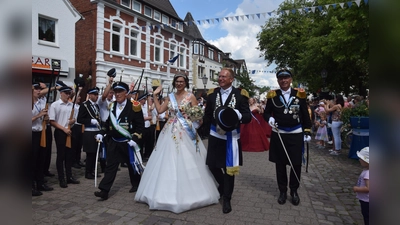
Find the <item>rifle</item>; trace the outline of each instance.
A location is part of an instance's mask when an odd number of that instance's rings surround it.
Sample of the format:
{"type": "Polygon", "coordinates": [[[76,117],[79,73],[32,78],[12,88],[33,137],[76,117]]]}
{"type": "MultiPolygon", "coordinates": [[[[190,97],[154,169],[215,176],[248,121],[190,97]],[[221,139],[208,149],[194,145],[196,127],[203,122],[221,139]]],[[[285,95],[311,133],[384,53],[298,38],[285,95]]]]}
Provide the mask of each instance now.
{"type": "MultiPolygon", "coordinates": [[[[80,94],[81,90],[85,85],[85,82],[82,77],[81,77],[74,79],[74,82],[76,86],[75,89],[76,97],[75,95],[74,99],[70,116],[69,120],[72,120],[74,115],[74,109],[76,101],[76,100],[80,94]],[[79,88],[79,92],[78,90],[79,88]]],[[[66,147],[71,148],[71,135],[67,135],[66,142],[66,147]]],[[[68,125],[68,129],[71,129],[71,125],[69,123],[68,125]]]]}
{"type": "MultiPolygon", "coordinates": [[[[43,117],[42,126],[42,130],[41,135],[40,146],[44,148],[46,147],[46,123],[47,123],[45,119],[43,117]]],[[[48,89],[46,100],[45,110],[48,110],[49,101],[51,89],[51,86],[53,82],[54,71],[54,67],[52,70],[51,78],[48,89]]],[[[60,72],[58,70],[58,74],[57,77],[59,77],[60,72]]],[[[58,78],[57,79],[58,81],[58,78]]]]}
{"type": "MultiPolygon", "coordinates": [[[[144,69],[142,69],[142,72],[140,77],[139,82],[137,89],[137,94],[138,92],[139,94],[139,90],[142,78],[144,73],[144,69]]],[[[135,96],[135,100],[139,99],[138,98],[138,94],[135,96]]]]}

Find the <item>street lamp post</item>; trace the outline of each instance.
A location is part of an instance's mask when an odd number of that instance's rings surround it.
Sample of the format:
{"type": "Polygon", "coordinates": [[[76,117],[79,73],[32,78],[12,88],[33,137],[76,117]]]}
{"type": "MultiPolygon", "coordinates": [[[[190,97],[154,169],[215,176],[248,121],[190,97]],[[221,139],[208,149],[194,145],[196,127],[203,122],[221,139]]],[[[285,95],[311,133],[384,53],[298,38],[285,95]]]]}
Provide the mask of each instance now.
{"type": "Polygon", "coordinates": [[[201,77],[202,81],[202,82],[204,86],[204,92],[206,92],[206,86],[208,81],[208,77],[205,76],[207,75],[203,75],[202,79],[201,77]]]}

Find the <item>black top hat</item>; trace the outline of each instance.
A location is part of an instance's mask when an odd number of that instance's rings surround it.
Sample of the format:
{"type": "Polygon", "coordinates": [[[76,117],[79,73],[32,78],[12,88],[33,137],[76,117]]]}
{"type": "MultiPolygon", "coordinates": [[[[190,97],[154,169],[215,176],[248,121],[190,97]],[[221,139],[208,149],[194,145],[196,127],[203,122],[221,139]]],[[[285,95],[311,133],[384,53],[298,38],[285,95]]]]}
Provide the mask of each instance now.
{"type": "Polygon", "coordinates": [[[110,78],[111,77],[116,77],[116,72],[115,68],[113,68],[111,69],[107,72],[107,74],[110,78]]]}
{"type": "Polygon", "coordinates": [[[90,94],[98,94],[99,92],[99,88],[98,87],[94,87],[94,88],[89,89],[87,93],[90,94]]]}
{"type": "Polygon", "coordinates": [[[219,106],[215,111],[215,118],[219,127],[225,131],[231,131],[237,128],[237,127],[239,123],[239,119],[237,114],[234,109],[224,106],[219,106]]]}
{"type": "Polygon", "coordinates": [[[144,94],[139,97],[138,97],[137,101],[140,101],[146,99],[148,95],[148,93],[146,93],[144,94]]]}
{"type": "Polygon", "coordinates": [[[129,91],[129,87],[126,83],[122,82],[115,82],[112,87],[114,90],[121,89],[119,90],[124,90],[128,92],[129,91]]]}
{"type": "Polygon", "coordinates": [[[84,81],[83,77],[78,77],[74,79],[74,83],[75,83],[77,87],[84,87],[85,85],[85,79],[84,81]]]}
{"type": "Polygon", "coordinates": [[[72,88],[68,86],[62,86],[59,90],[59,92],[69,92],[67,91],[71,92],[72,90],[72,88]]]}

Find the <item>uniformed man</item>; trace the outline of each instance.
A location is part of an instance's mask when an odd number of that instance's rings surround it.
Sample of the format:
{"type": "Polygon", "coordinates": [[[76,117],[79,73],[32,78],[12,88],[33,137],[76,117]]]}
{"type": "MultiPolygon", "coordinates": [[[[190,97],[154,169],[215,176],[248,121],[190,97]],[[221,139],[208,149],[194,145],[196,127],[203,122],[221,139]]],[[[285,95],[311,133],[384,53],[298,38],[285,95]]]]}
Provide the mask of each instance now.
{"type": "Polygon", "coordinates": [[[51,104],[49,112],[49,117],[51,125],[55,128],[54,133],[54,137],[56,144],[57,152],[56,165],[60,187],[62,188],[66,188],[68,187],[67,183],[76,184],[81,183],[72,176],[72,171],[71,167],[72,163],[72,153],[71,149],[66,146],[66,142],[67,136],[71,136],[72,132],[67,126],[75,123],[75,119],[69,119],[72,109],[73,103],[68,101],[68,99],[72,91],[72,87],[64,86],[59,89],[60,94],[60,98],[56,101],[51,104]],[[65,173],[63,172],[65,167],[65,173]]]}
{"type": "Polygon", "coordinates": [[[290,87],[292,80],[292,73],[286,69],[277,71],[276,75],[280,89],[270,91],[267,95],[267,101],[264,113],[264,119],[272,126],[272,132],[270,141],[269,160],[275,163],[277,181],[280,194],[278,198],[278,203],[283,204],[286,202],[288,181],[287,172],[287,165],[291,165],[289,183],[291,199],[293,205],[299,205],[300,199],[297,190],[299,188],[302,162],[302,151],[305,140],[309,141],[311,139],[310,134],[312,124],[309,116],[306,99],[306,94],[304,90],[296,90],[290,87]]]}
{"type": "Polygon", "coordinates": [[[95,179],[94,168],[95,170],[96,156],[97,148],[98,144],[95,137],[100,131],[101,127],[100,126],[101,122],[100,113],[100,109],[96,102],[97,102],[99,93],[99,87],[95,87],[88,90],[87,95],[88,93],[88,100],[82,103],[81,107],[80,107],[77,119],[79,123],[84,124],[83,145],[83,151],[86,152],[86,156],[85,177],[87,179],[95,179]]]}
{"type": "Polygon", "coordinates": [[[140,103],[136,102],[133,103],[127,99],[129,88],[127,84],[122,82],[117,82],[113,84],[116,100],[111,107],[108,119],[102,126],[102,130],[96,137],[97,141],[102,141],[104,133],[105,134],[110,137],[107,149],[107,162],[104,177],[100,183],[99,186],[100,191],[96,191],[94,195],[104,200],[108,199],[108,194],[112,186],[115,179],[119,164],[123,162],[127,163],[132,187],[129,192],[136,192],[140,179],[140,175],[143,171],[143,166],[141,162],[141,157],[139,152],[138,141],[142,138],[142,134],[144,127],[144,120],[140,103]]]}

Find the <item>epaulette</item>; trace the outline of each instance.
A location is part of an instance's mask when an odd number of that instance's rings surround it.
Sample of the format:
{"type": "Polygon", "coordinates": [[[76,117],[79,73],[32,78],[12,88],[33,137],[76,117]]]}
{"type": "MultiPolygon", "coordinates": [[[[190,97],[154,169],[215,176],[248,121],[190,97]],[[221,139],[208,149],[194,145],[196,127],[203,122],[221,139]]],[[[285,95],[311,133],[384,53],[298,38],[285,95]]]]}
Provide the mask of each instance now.
{"type": "Polygon", "coordinates": [[[275,97],[276,95],[276,91],[274,90],[270,90],[267,94],[267,99],[270,99],[275,97]]]}
{"type": "Polygon", "coordinates": [[[241,89],[241,95],[245,96],[245,97],[249,98],[249,94],[245,89],[241,89]]]}
{"type": "Polygon", "coordinates": [[[215,89],[216,88],[212,88],[208,90],[207,95],[209,95],[213,93],[215,89]]]}
{"type": "Polygon", "coordinates": [[[131,100],[132,104],[132,108],[134,112],[140,112],[141,110],[141,106],[140,102],[135,100],[131,100]]]}
{"type": "Polygon", "coordinates": [[[305,99],[307,96],[305,90],[301,88],[296,88],[294,89],[298,91],[297,92],[296,97],[303,99],[305,99]]]}

